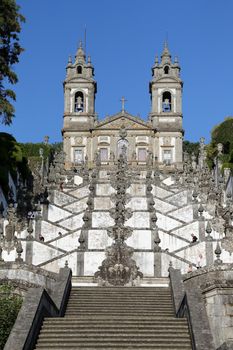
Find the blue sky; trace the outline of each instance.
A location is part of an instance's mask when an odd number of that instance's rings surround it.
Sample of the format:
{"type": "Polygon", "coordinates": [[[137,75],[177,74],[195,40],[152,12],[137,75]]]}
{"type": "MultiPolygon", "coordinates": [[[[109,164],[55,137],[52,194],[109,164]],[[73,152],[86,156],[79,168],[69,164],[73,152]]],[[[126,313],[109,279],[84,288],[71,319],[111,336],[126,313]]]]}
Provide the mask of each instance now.
{"type": "Polygon", "coordinates": [[[17,97],[15,119],[10,127],[0,125],[0,130],[11,133],[21,142],[42,142],[45,135],[50,135],[50,142],[61,141],[61,131],[63,120],[63,90],[62,83],[65,77],[65,69],[69,55],[74,56],[80,39],[84,38],[84,28],[87,27],[87,54],[91,55],[97,83],[96,110],[100,119],[120,111],[120,99],[123,95],[127,98],[126,108],[128,112],[146,119],[150,110],[149,82],[151,78],[151,68],[156,54],[161,54],[163,43],[167,35],[170,50],[173,56],[178,55],[182,70],[181,72],[184,83],[183,100],[183,123],[185,131],[185,139],[197,142],[202,135],[209,141],[211,128],[225,119],[226,116],[233,115],[233,46],[232,42],[233,32],[232,18],[233,8],[233,0],[146,0],[142,1],[136,0],[17,0],[26,19],[21,35],[21,43],[25,50],[15,68],[20,80],[15,87],[17,97]]]}

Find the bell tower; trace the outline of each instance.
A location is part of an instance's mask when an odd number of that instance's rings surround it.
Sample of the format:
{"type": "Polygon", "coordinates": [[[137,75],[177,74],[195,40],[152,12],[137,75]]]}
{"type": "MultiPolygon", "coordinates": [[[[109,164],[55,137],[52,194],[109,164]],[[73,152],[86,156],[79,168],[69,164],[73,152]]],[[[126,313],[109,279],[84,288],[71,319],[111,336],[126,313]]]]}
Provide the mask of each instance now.
{"type": "Polygon", "coordinates": [[[84,161],[85,157],[89,152],[87,142],[85,141],[91,132],[96,118],[95,111],[95,95],[97,91],[97,85],[94,79],[94,68],[92,65],[90,55],[86,62],[86,56],[82,46],[82,42],[80,42],[75,58],[74,62],[72,62],[72,58],[69,56],[68,64],[66,68],[66,77],[63,84],[64,90],[64,121],[62,130],[64,151],[66,154],[66,167],[68,168],[76,163],[84,161]]]}
{"type": "Polygon", "coordinates": [[[150,83],[149,89],[151,97],[151,107],[150,120],[156,132],[156,137],[157,141],[155,145],[155,151],[159,164],[182,166],[182,140],[183,136],[182,121],[182,91],[183,83],[180,77],[180,68],[177,57],[175,59],[172,63],[171,55],[168,48],[167,42],[165,42],[163,51],[161,56],[161,60],[156,56],[154,65],[152,68],[152,79],[150,83]]]}

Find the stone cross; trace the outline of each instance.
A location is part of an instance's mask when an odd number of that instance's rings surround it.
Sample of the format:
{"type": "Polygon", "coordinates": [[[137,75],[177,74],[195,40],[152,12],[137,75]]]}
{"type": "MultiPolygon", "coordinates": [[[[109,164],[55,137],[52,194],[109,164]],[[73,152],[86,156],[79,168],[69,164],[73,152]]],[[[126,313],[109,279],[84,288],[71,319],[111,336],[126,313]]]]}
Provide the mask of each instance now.
{"type": "Polygon", "coordinates": [[[120,111],[125,112],[125,102],[127,101],[124,96],[121,98],[122,106],[122,110],[120,111]]]}

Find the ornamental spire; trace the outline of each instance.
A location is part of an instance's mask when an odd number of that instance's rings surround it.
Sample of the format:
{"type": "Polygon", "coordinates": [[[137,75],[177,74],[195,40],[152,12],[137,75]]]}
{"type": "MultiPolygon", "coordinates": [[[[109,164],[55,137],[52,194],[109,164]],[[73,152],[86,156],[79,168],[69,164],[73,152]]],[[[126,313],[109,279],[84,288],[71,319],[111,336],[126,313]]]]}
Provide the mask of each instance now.
{"type": "Polygon", "coordinates": [[[164,45],[163,51],[161,57],[162,63],[171,63],[171,55],[168,47],[168,43],[167,40],[165,40],[164,45]]]}
{"type": "Polygon", "coordinates": [[[84,63],[86,59],[85,53],[83,49],[83,45],[81,40],[80,39],[78,50],[77,50],[75,58],[76,60],[77,61],[81,63],[81,62],[84,63]]]}

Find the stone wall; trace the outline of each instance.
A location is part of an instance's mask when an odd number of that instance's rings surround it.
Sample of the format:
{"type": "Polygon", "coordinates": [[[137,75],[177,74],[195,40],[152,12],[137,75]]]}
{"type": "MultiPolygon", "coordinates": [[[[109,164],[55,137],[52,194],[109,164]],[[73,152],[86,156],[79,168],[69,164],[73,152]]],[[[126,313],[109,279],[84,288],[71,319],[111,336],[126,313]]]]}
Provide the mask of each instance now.
{"type": "MultiPolygon", "coordinates": [[[[216,350],[226,342],[232,340],[233,336],[233,264],[223,264],[216,266],[212,266],[198,270],[185,276],[184,277],[184,288],[190,290],[200,288],[201,290],[206,309],[210,327],[216,350]]],[[[225,347],[225,349],[233,349],[230,347],[225,347]]]]}

